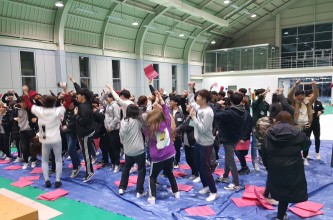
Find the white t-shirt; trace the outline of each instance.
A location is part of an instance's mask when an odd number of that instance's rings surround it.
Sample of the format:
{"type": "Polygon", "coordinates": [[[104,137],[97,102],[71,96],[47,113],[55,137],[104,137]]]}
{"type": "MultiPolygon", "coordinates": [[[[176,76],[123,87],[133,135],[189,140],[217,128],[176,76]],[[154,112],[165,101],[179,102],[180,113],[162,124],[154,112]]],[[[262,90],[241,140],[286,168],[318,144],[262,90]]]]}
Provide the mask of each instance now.
{"type": "Polygon", "coordinates": [[[299,113],[299,116],[297,120],[297,124],[300,125],[306,125],[309,121],[307,107],[302,101],[301,106],[299,113]]]}

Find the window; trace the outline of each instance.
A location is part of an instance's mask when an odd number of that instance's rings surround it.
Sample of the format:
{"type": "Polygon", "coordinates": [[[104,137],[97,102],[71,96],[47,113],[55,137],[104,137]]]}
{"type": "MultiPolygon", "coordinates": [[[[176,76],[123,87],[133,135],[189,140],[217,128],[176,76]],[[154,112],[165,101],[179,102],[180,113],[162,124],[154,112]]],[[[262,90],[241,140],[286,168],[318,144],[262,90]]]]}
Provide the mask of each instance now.
{"type": "Polygon", "coordinates": [[[112,69],[113,83],[113,87],[115,91],[120,91],[121,89],[121,84],[120,67],[120,61],[118,60],[112,60],[112,69]]]}
{"type": "Polygon", "coordinates": [[[172,92],[176,91],[177,89],[177,67],[176,65],[172,65],[172,92]]]}
{"type": "MultiPolygon", "coordinates": [[[[160,89],[159,78],[159,74],[157,77],[153,79],[153,86],[155,90],[159,90],[160,89]]],[[[159,73],[159,64],[153,64],[153,67],[156,72],[159,73]]]]}
{"type": "Polygon", "coordinates": [[[89,57],[81,57],[80,55],[79,59],[80,75],[80,83],[82,88],[86,88],[90,89],[90,78],[89,61],[89,57]]]}
{"type": "Polygon", "coordinates": [[[21,70],[22,81],[22,85],[27,85],[30,89],[35,90],[36,90],[36,80],[35,71],[34,54],[33,52],[21,51],[20,52],[21,70]]]}

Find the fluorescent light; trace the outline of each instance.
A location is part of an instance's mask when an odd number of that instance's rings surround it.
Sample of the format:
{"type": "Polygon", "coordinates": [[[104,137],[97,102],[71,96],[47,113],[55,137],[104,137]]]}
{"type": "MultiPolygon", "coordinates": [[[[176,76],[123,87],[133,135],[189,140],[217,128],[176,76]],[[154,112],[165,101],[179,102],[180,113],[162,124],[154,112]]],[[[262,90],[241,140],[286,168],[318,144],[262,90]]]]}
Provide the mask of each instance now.
{"type": "Polygon", "coordinates": [[[212,42],[211,40],[211,44],[215,44],[217,42],[213,40],[212,42]]]}
{"type": "Polygon", "coordinates": [[[121,21],[124,20],[123,18],[111,16],[108,16],[109,19],[121,21]]]}
{"type": "Polygon", "coordinates": [[[178,35],[180,36],[178,37],[182,37],[186,36],[182,33],[178,35]]]}
{"type": "Polygon", "coordinates": [[[290,33],[288,32],[286,32],[283,34],[287,35],[290,33]]]}
{"type": "Polygon", "coordinates": [[[95,14],[97,12],[93,11],[80,8],[77,8],[74,10],[78,11],[91,14],[95,14]]]}
{"type": "Polygon", "coordinates": [[[229,0],[225,0],[224,3],[225,4],[229,4],[231,2],[229,0]]]}
{"type": "Polygon", "coordinates": [[[138,21],[135,21],[131,24],[134,26],[138,26],[139,25],[138,21]]]}
{"type": "Polygon", "coordinates": [[[255,18],[257,15],[256,14],[252,14],[251,17],[251,18],[255,18]]]}
{"type": "Polygon", "coordinates": [[[64,5],[62,1],[56,1],[55,6],[58,7],[63,7],[64,5]]]}

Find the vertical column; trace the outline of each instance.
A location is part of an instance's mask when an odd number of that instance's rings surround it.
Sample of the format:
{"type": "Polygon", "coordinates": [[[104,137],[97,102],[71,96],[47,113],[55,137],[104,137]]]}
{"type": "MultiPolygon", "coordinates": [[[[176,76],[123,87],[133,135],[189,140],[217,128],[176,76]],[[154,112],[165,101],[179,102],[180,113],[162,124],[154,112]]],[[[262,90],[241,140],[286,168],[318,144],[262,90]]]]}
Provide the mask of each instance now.
{"type": "Polygon", "coordinates": [[[148,91],[148,85],[146,77],[145,77],[143,69],[144,69],[144,60],[140,58],[141,59],[136,59],[136,94],[137,96],[144,95],[144,94],[149,96],[150,93],[148,91]]]}
{"type": "Polygon", "coordinates": [[[57,82],[63,81],[66,82],[67,80],[66,60],[66,54],[64,50],[57,50],[56,52],[55,50],[55,55],[56,73],[56,78],[57,82]]]}
{"type": "MultiPolygon", "coordinates": [[[[281,15],[280,13],[276,15],[275,28],[275,46],[276,46],[280,48],[281,46],[281,15]]],[[[281,49],[280,50],[281,52],[281,49]]]]}

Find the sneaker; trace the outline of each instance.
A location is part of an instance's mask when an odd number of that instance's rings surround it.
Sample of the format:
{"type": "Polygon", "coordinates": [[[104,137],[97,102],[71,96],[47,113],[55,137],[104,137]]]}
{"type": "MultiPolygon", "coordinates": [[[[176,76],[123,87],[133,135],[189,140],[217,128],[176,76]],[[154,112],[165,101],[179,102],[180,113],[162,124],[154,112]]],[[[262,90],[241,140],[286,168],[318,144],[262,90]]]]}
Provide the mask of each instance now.
{"type": "Polygon", "coordinates": [[[226,187],[224,187],[225,190],[230,191],[235,191],[240,189],[240,186],[235,186],[235,185],[231,183],[232,184],[230,184],[226,187]]]}
{"type": "Polygon", "coordinates": [[[217,182],[228,183],[229,182],[229,178],[223,178],[223,176],[221,176],[216,179],[217,182]]]}
{"type": "Polygon", "coordinates": [[[211,202],[217,199],[218,198],[218,194],[216,193],[210,193],[208,198],[206,200],[207,202],[211,202]]]}
{"type": "Polygon", "coordinates": [[[311,156],[309,154],[306,158],[309,160],[312,160],[311,156]]]}
{"type": "Polygon", "coordinates": [[[23,170],[26,170],[28,166],[28,163],[24,163],[22,167],[23,170]]]}
{"type": "Polygon", "coordinates": [[[219,162],[218,164],[217,160],[213,166],[211,166],[211,173],[214,173],[217,167],[219,167],[219,162]]]}
{"type": "Polygon", "coordinates": [[[173,165],[174,170],[175,169],[178,169],[179,167],[179,163],[175,162],[173,165]]]}
{"type": "Polygon", "coordinates": [[[71,157],[69,156],[65,159],[67,160],[71,160],[71,157]]]}
{"type": "Polygon", "coordinates": [[[132,168],[130,170],[130,174],[131,174],[137,171],[135,164],[133,167],[132,165],[132,168]]]}
{"type": "Polygon", "coordinates": [[[209,193],[210,191],[209,187],[206,187],[202,189],[199,191],[200,192],[198,193],[203,195],[209,193]]]}
{"type": "Polygon", "coordinates": [[[241,175],[246,175],[250,173],[250,170],[247,166],[246,168],[243,168],[238,171],[238,174],[241,175]]]}
{"type": "Polygon", "coordinates": [[[125,192],[125,190],[121,189],[118,190],[119,195],[123,195],[125,192]]]}
{"type": "Polygon", "coordinates": [[[62,182],[60,181],[56,181],[55,184],[55,188],[58,188],[62,186],[62,182]]]}
{"type": "Polygon", "coordinates": [[[50,188],[51,187],[51,183],[48,179],[46,182],[45,180],[45,186],[46,188],[50,188]]]}
{"type": "Polygon", "coordinates": [[[260,167],[258,162],[254,162],[254,168],[256,172],[260,172],[260,167]]]}
{"type": "Polygon", "coordinates": [[[192,181],[197,178],[195,175],[193,175],[188,179],[191,180],[192,180],[192,181]]]}
{"type": "Polygon", "coordinates": [[[137,199],[138,197],[138,199],[143,197],[147,195],[147,192],[145,192],[141,193],[141,194],[137,192],[136,197],[137,199]]]}
{"type": "Polygon", "coordinates": [[[79,174],[81,166],[79,166],[78,169],[72,171],[70,178],[74,178],[79,174]]]}
{"type": "Polygon", "coordinates": [[[321,158],[320,153],[316,153],[316,160],[321,160],[321,158]]]}
{"type": "Polygon", "coordinates": [[[83,180],[84,183],[88,182],[94,175],[94,173],[90,173],[89,175],[88,173],[88,177],[87,175],[83,180]]]}
{"type": "Polygon", "coordinates": [[[179,191],[175,193],[174,192],[174,196],[176,199],[180,199],[180,192],[179,191]]]}
{"type": "Polygon", "coordinates": [[[3,160],[7,161],[11,161],[11,158],[9,157],[7,157],[3,160]]]}
{"type": "Polygon", "coordinates": [[[31,162],[31,168],[35,168],[36,166],[36,162],[31,162]]]}
{"type": "Polygon", "coordinates": [[[194,183],[198,183],[201,182],[201,178],[200,177],[196,177],[193,181],[194,183]]]}
{"type": "Polygon", "coordinates": [[[155,205],[156,201],[156,198],[152,196],[147,199],[147,200],[150,205],[155,205]]]}
{"type": "Polygon", "coordinates": [[[121,170],[120,169],[119,165],[115,165],[114,170],[114,171],[112,172],[117,173],[121,170]]]}
{"type": "Polygon", "coordinates": [[[304,158],[304,166],[309,166],[309,163],[307,158],[304,158]]]}
{"type": "Polygon", "coordinates": [[[146,166],[150,166],[150,161],[146,159],[146,166]]]}
{"type": "Polygon", "coordinates": [[[271,205],[274,206],[278,206],[279,202],[271,198],[265,198],[265,201],[271,205]]]}
{"type": "Polygon", "coordinates": [[[92,157],[92,164],[95,164],[97,160],[97,158],[96,157],[92,157]]]}

